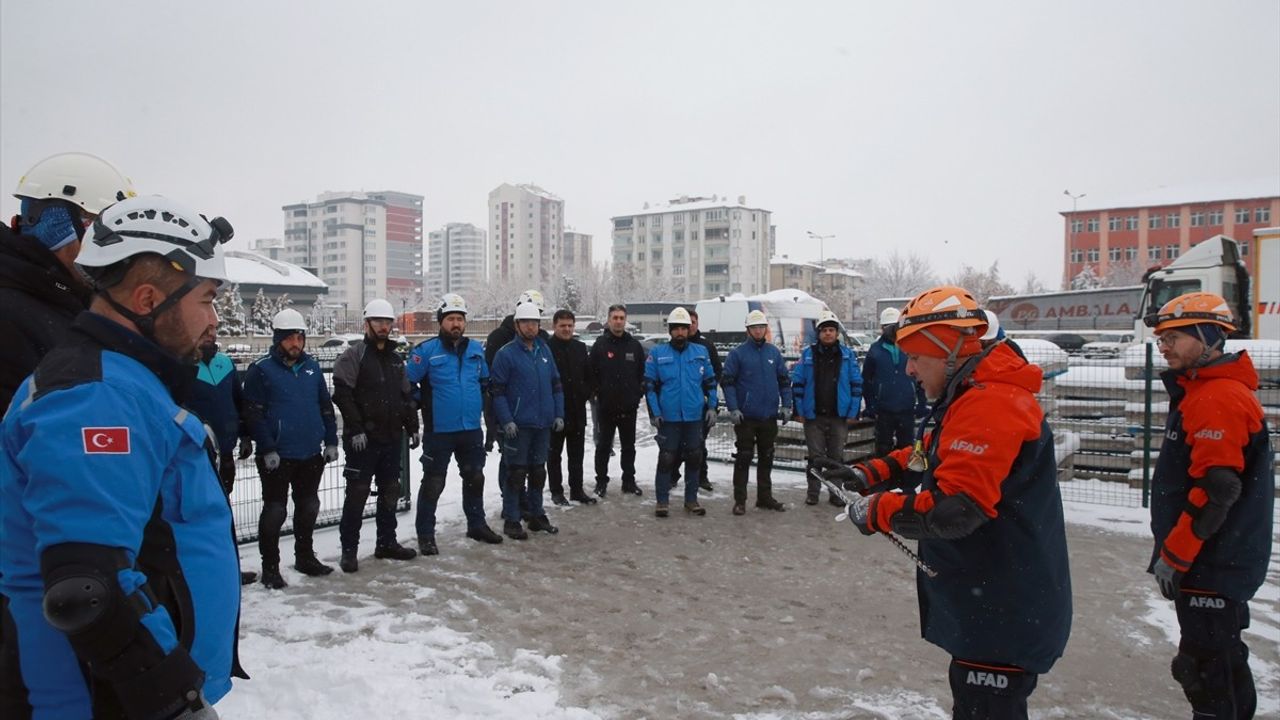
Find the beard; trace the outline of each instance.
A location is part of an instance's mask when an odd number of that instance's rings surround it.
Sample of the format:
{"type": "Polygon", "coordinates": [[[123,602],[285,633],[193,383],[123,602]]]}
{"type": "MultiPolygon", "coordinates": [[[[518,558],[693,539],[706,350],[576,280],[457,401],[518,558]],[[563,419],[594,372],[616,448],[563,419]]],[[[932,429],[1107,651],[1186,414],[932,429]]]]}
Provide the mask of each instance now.
{"type": "Polygon", "coordinates": [[[156,319],[154,337],[157,344],[174,355],[185,364],[195,364],[202,358],[204,345],[214,343],[214,326],[209,326],[198,338],[192,339],[189,332],[175,312],[163,313],[156,319]]]}

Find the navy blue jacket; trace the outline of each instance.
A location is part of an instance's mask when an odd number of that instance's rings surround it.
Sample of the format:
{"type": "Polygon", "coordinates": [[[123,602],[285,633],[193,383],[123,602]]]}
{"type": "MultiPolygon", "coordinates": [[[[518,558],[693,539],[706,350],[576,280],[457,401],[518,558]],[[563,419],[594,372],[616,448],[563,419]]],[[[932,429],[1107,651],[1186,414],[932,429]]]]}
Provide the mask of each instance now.
{"type": "Polygon", "coordinates": [[[650,353],[645,363],[646,394],[650,415],[671,422],[703,422],[706,409],[717,408],[716,380],[709,353],[703,345],[695,342],[687,342],[683,350],[678,350],[670,343],[656,345],[650,353]]]}
{"type": "Polygon", "coordinates": [[[407,380],[417,389],[423,418],[423,432],[428,433],[447,433],[481,429],[481,417],[489,382],[489,371],[481,345],[464,337],[452,346],[441,336],[417,344],[410,354],[406,367],[407,380]]]}
{"type": "Polygon", "coordinates": [[[548,428],[556,418],[564,419],[564,401],[559,373],[547,343],[540,337],[535,337],[532,349],[526,348],[523,341],[518,337],[501,348],[494,357],[490,385],[494,412],[500,426],[514,421],[519,427],[548,428]]]}
{"type": "Polygon", "coordinates": [[[724,364],[720,382],[724,395],[726,407],[731,411],[740,410],[745,418],[752,420],[774,420],[782,407],[790,408],[792,404],[791,384],[782,354],[776,346],[766,341],[757,342],[749,339],[729,352],[724,364]]]}
{"type": "Polygon", "coordinates": [[[101,674],[101,657],[92,665],[93,643],[73,646],[68,636],[48,623],[42,608],[46,582],[90,567],[102,578],[111,604],[128,608],[108,622],[119,640],[130,642],[147,667],[188,654],[205,674],[202,693],[214,703],[231,689],[240,598],[237,551],[232,538],[232,516],[211,461],[211,444],[202,421],[179,405],[192,379],[190,369],[146,339],[98,315],[83,313],[77,318],[64,344],[51,351],[19,390],[0,430],[0,590],[9,600],[18,635],[5,638],[18,644],[28,697],[37,718],[83,718],[118,714],[118,683],[172,691],[161,678],[148,678],[123,668],[116,679],[101,674]]]}
{"type": "Polygon", "coordinates": [[[239,437],[247,436],[248,430],[242,419],[242,384],[232,360],[226,354],[216,353],[206,362],[202,360],[196,364],[196,382],[192,383],[187,403],[187,407],[201,418],[213,430],[221,454],[231,454],[239,437]]]}
{"type": "Polygon", "coordinates": [[[923,413],[927,408],[925,395],[922,387],[906,373],[907,358],[897,345],[887,341],[883,337],[873,342],[866,355],[862,369],[863,397],[866,412],[870,414],[884,413],[889,414],[923,413]]]}
{"type": "MultiPolygon", "coordinates": [[[[861,409],[862,379],[854,352],[841,344],[838,348],[841,355],[839,375],[836,391],[837,410],[840,417],[848,419],[857,417],[861,409]]],[[[800,358],[792,368],[791,375],[796,413],[807,420],[816,418],[814,378],[814,345],[803,348],[800,358]]]]}
{"type": "Polygon", "coordinates": [[[324,374],[315,359],[304,352],[291,367],[285,364],[278,346],[273,346],[269,354],[254,362],[247,370],[244,385],[247,424],[260,456],[275,450],[283,459],[300,460],[319,455],[324,446],[334,446],[338,444],[335,412],[324,374]]]}

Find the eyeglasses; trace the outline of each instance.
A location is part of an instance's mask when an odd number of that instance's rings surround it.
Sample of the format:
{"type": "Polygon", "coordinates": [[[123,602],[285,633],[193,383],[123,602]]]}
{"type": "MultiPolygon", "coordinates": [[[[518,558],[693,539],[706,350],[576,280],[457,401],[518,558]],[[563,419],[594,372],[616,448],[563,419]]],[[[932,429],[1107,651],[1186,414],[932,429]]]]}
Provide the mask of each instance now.
{"type": "Polygon", "coordinates": [[[1156,337],[1155,341],[1158,347],[1165,348],[1170,348],[1182,337],[1182,333],[1172,332],[1166,332],[1156,337]]]}

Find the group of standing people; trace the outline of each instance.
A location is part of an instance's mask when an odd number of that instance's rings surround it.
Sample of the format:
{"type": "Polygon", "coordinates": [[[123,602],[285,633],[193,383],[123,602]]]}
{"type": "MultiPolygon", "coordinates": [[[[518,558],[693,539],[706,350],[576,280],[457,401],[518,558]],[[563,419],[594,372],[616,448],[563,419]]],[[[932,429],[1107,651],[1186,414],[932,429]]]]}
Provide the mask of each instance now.
{"type": "MultiPolygon", "coordinates": [[[[501,448],[504,533],[555,532],[540,501],[548,479],[553,502],[594,503],[581,478],[588,401],[596,407],[595,497],[607,496],[613,435],[621,436],[622,492],[636,494],[635,425],[642,400],[657,431],[656,515],[666,517],[678,466],[685,465],[684,510],[704,516],[705,443],[722,391],[737,441],[733,514],[744,515],[751,459],[758,463],[756,508],[784,510],[772,491],[771,466],[779,422],[802,421],[809,452],[808,504],[820,502],[816,474],[850,492],[846,516],[863,534],[893,533],[919,542],[921,634],[948,652],[955,718],[1026,718],[1028,697],[1065,648],[1071,617],[1070,576],[1051,431],[1035,398],[1043,375],[1008,342],[984,339],[993,324],[966,290],[946,285],[919,294],[899,313],[882,315],[883,332],[863,366],[839,342],[835,315],[819,317],[817,339],[788,373],[760,312],[747,316],[747,340],[720,361],[683,307],[667,317],[671,341],[648,354],[626,331],[626,307],[610,307],[607,330],[590,349],[573,338],[573,314],[559,310],[550,336],[541,332],[542,299],[531,291],[518,300],[506,340],[484,348],[465,337],[466,301],[446,294],[437,311],[440,333],[401,358],[389,336],[394,317],[389,303],[376,299],[365,308],[365,338],[336,362],[332,398],[316,360],[306,353],[306,324],[295,310],[274,317],[272,348],[239,379],[229,358],[216,352],[215,293],[227,278],[223,248],[232,226],[160,196],[138,196],[129,180],[99,157],[70,152],[41,161],[18,182],[21,214],[0,233],[0,333],[13,340],[0,349],[0,623],[0,714],[4,717],[217,718],[212,706],[242,677],[237,645],[240,574],[230,505],[235,460],[255,456],[264,495],[259,527],[263,585],[279,589],[279,533],[294,495],[295,569],[313,576],[333,572],[316,557],[312,541],[320,474],[340,454],[335,402],[342,416],[346,495],[340,529],[343,571],[355,573],[363,507],[377,487],[375,557],[402,560],[436,553],[435,514],[451,459],[458,465],[468,537],[490,544],[504,540],[484,520],[485,419],[501,448]],[[400,441],[423,445],[414,552],[396,539],[400,441]],[[849,466],[842,457],[849,423],[860,415],[877,421],[877,458],[849,466]],[[568,447],[567,500],[558,457],[568,447]]],[[[1176,611],[1181,638],[1170,668],[1198,717],[1252,717],[1257,696],[1241,630],[1249,625],[1248,603],[1265,579],[1273,518],[1272,449],[1248,352],[1225,352],[1225,338],[1236,329],[1228,304],[1216,294],[1192,293],[1171,300],[1148,320],[1169,370],[1162,376],[1172,400],[1153,490],[1151,572],[1176,611]]]]}

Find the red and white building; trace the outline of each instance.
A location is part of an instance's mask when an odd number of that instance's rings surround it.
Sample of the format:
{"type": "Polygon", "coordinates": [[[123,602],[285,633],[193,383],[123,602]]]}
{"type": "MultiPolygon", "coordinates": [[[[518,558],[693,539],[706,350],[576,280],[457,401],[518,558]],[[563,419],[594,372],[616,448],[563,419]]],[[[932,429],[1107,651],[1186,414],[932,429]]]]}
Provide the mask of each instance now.
{"type": "Polygon", "coordinates": [[[1061,212],[1064,218],[1064,282],[1068,283],[1088,265],[1102,278],[1117,272],[1133,274],[1154,266],[1163,266],[1202,240],[1222,233],[1239,242],[1246,262],[1252,270],[1254,252],[1250,246],[1255,229],[1274,226],[1280,218],[1280,175],[1267,178],[1213,184],[1161,188],[1124,197],[1104,198],[1080,197],[1074,210],[1061,212]]]}

